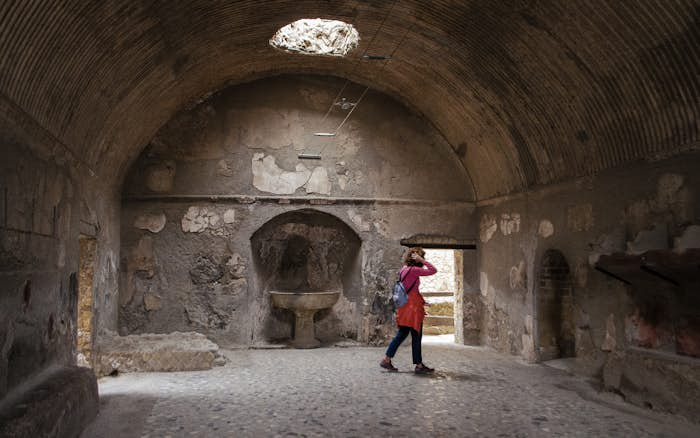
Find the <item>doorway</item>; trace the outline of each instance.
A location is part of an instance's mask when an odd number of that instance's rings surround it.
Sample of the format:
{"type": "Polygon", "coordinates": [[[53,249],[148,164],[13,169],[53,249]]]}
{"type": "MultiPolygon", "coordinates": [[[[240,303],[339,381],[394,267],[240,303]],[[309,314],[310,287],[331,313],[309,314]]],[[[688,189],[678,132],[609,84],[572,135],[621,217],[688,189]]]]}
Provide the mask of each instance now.
{"type": "Polygon", "coordinates": [[[79,239],[80,245],[80,251],[78,289],[77,332],[77,355],[76,359],[77,365],[87,367],[92,367],[92,351],[94,335],[93,331],[94,315],[94,291],[93,285],[95,261],[97,243],[95,238],[89,236],[81,235],[79,239]]]}
{"type": "Polygon", "coordinates": [[[455,328],[456,316],[455,307],[462,283],[461,262],[462,250],[446,249],[425,249],[426,254],[425,258],[437,268],[438,272],[432,276],[421,277],[421,293],[430,305],[426,307],[426,315],[423,330],[423,334],[427,337],[426,342],[455,343],[455,328]]]}
{"type": "Polygon", "coordinates": [[[573,317],[573,294],[569,266],[563,254],[559,250],[550,249],[545,252],[541,261],[538,290],[536,294],[537,334],[538,360],[544,361],[575,356],[575,343],[573,317]]]}

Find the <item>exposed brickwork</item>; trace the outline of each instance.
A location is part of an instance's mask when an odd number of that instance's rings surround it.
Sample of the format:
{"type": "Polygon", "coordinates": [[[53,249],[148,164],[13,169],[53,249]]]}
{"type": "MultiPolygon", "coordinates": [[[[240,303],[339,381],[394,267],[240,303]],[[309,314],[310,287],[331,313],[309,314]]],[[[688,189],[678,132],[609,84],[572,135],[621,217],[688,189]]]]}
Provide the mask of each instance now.
{"type": "Polygon", "coordinates": [[[50,6],[40,2],[6,2],[0,11],[0,91],[73,149],[75,153],[116,181],[126,164],[176,110],[225,83],[243,81],[273,73],[307,71],[348,77],[400,98],[426,116],[443,132],[471,174],[479,198],[487,198],[536,185],[588,174],[646,156],[666,156],[679,150],[697,147],[699,107],[697,92],[697,5],[695,1],[629,3],[610,0],[583,2],[548,1],[521,4],[493,1],[431,1],[373,2],[279,1],[219,3],[201,0],[175,3],[163,9],[132,2],[82,2],[50,6]],[[287,54],[269,47],[268,40],[281,27],[299,18],[303,16],[342,20],[355,25],[361,36],[360,46],[346,58],[332,59],[287,54]],[[356,61],[364,53],[387,54],[397,50],[390,63],[356,61]],[[369,47],[381,22],[385,23],[369,47]]]}

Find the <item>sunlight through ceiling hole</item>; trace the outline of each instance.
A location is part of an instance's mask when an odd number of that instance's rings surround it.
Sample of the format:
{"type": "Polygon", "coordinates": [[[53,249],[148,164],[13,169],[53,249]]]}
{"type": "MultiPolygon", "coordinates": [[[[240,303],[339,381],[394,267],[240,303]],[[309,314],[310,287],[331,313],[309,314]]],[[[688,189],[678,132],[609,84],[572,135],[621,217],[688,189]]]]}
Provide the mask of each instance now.
{"type": "Polygon", "coordinates": [[[360,38],[356,29],[350,24],[341,21],[321,19],[300,19],[279,29],[269,42],[274,47],[289,52],[312,55],[331,56],[344,56],[357,47],[360,38]]]}

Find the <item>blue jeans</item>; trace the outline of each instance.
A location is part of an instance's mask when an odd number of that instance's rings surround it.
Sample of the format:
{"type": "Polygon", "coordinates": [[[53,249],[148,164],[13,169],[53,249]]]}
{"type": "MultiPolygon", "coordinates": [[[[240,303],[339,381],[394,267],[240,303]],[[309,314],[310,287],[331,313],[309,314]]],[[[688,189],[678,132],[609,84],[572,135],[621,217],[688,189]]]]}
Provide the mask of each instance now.
{"type": "Polygon", "coordinates": [[[421,327],[421,331],[417,331],[411,327],[405,326],[400,326],[397,333],[391,342],[385,354],[388,358],[393,358],[402,342],[405,340],[410,332],[412,339],[412,348],[413,364],[422,364],[421,346],[422,334],[422,325],[421,327]]]}

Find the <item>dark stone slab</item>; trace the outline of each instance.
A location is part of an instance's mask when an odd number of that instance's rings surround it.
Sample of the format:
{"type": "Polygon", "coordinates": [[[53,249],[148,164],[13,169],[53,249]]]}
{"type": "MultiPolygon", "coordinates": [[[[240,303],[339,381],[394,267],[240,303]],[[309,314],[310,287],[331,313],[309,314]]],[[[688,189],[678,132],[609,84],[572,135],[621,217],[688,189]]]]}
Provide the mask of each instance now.
{"type": "Polygon", "coordinates": [[[99,401],[96,378],[92,369],[79,367],[62,367],[45,373],[12,392],[0,404],[0,437],[28,438],[45,437],[77,437],[81,432],[97,415],[99,401]]]}

